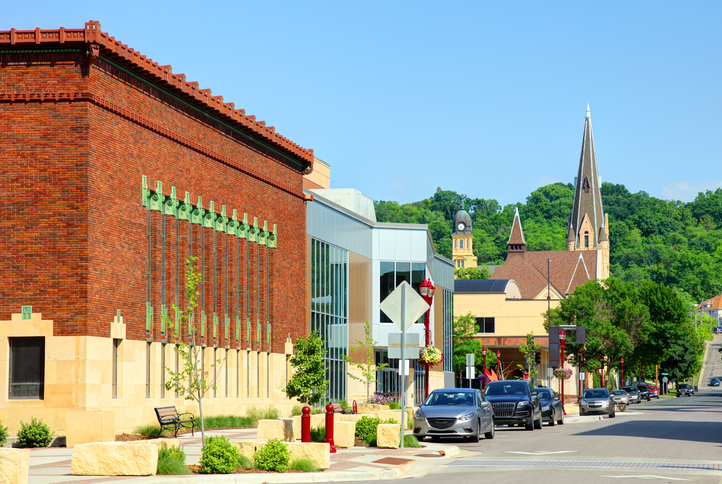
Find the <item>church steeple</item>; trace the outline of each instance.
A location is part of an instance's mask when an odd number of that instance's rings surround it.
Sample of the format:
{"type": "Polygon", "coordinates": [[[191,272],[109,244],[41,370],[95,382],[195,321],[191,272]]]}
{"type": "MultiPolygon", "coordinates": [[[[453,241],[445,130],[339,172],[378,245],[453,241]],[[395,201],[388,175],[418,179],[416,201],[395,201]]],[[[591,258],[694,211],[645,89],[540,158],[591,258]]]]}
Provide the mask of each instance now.
{"type": "Polygon", "coordinates": [[[573,209],[569,224],[567,241],[569,250],[587,250],[599,248],[599,241],[600,229],[605,226],[605,216],[603,211],[601,193],[601,180],[598,173],[589,105],[587,105],[582,145],[578,173],[575,182],[575,193],[573,209]]]}
{"type": "Polygon", "coordinates": [[[508,253],[521,253],[526,252],[526,243],[521,224],[518,209],[518,207],[515,212],[512,228],[509,240],[507,245],[508,249],[508,253]]]}
{"type": "Polygon", "coordinates": [[[473,253],[473,235],[472,220],[469,214],[463,208],[462,204],[460,204],[459,210],[454,217],[452,233],[452,258],[456,269],[465,268],[476,268],[478,258],[473,253]]]}

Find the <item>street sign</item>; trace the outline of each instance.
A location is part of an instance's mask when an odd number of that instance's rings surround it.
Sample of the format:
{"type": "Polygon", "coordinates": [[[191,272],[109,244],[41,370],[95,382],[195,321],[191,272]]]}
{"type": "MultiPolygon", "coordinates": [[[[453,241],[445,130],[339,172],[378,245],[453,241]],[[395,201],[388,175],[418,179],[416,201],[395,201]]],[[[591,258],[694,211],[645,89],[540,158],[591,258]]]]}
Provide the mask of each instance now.
{"type": "Polygon", "coordinates": [[[407,281],[403,281],[396,289],[384,299],[379,306],[382,311],[403,331],[408,330],[430,307],[412,287],[407,281]],[[402,304],[405,308],[402,322],[402,304]]]}
{"type": "Polygon", "coordinates": [[[404,359],[399,362],[400,363],[399,367],[401,374],[405,376],[409,376],[410,361],[408,359],[404,359]]]}
{"type": "Polygon", "coordinates": [[[466,366],[469,367],[474,367],[475,365],[475,354],[473,353],[467,353],[466,356],[466,366]]]}
{"type": "Polygon", "coordinates": [[[467,365],[466,370],[466,378],[469,380],[473,380],[475,377],[475,367],[468,367],[467,365]]]}
{"type": "MultiPolygon", "coordinates": [[[[404,358],[411,359],[419,359],[419,334],[415,333],[408,333],[405,335],[404,354],[404,358]]],[[[388,359],[402,359],[401,350],[401,333],[392,333],[388,335],[388,359]]]]}
{"type": "Polygon", "coordinates": [[[668,377],[666,376],[664,376],[662,380],[664,382],[662,383],[667,383],[668,381],[668,377]]]}
{"type": "Polygon", "coordinates": [[[669,374],[665,372],[663,372],[659,374],[663,375],[667,375],[669,374]]]}

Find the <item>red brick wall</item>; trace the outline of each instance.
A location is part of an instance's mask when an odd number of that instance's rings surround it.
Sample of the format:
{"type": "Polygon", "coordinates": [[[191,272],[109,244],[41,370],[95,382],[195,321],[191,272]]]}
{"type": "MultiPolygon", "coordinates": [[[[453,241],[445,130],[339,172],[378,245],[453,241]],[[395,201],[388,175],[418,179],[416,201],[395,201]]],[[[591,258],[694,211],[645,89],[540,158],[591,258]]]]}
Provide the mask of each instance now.
{"type": "MultiPolygon", "coordinates": [[[[101,61],[98,66],[73,65],[0,67],[0,90],[85,90],[98,97],[95,102],[0,103],[0,127],[14,135],[0,139],[0,155],[3,191],[10,195],[2,200],[0,251],[5,266],[0,277],[0,319],[28,304],[56,322],[55,334],[84,334],[107,337],[117,308],[123,313],[129,339],[145,339],[147,210],[142,204],[142,176],[146,174],[151,190],[159,179],[167,196],[174,185],[181,202],[188,191],[194,205],[201,196],[205,210],[213,199],[218,215],[225,204],[229,218],[235,208],[241,221],[244,213],[278,228],[278,245],[272,258],[284,262],[272,264],[272,352],[282,352],[286,334],[302,334],[304,313],[305,217],[301,173],[255,143],[244,144],[229,136],[230,131],[140,80],[101,61]],[[178,142],[181,136],[238,164],[261,172],[281,189],[178,142]],[[109,104],[133,111],[132,121],[105,107],[109,104]],[[142,125],[151,122],[163,127],[164,136],[142,125]],[[10,70],[15,82],[7,82],[10,70]]],[[[200,257],[200,231],[205,229],[207,342],[212,342],[213,320],[213,231],[193,224],[193,251],[200,257]]],[[[160,340],[161,212],[152,211],[154,341],[160,340]]],[[[224,331],[226,233],[217,232],[217,294],[218,340],[223,345],[224,331]]],[[[176,217],[166,216],[166,304],[169,310],[175,296],[176,217]]],[[[235,236],[229,236],[229,315],[231,319],[230,341],[235,345],[235,236]]],[[[188,236],[188,221],[180,220],[180,280],[184,281],[188,236]]],[[[242,331],[245,335],[245,260],[240,265],[242,331]]],[[[255,342],[255,287],[253,283],[250,305],[255,342]]],[[[265,315],[265,289],[261,289],[261,316],[265,315]]],[[[252,242],[249,247],[255,262],[259,246],[252,242]]],[[[241,239],[239,255],[245,258],[245,240],[241,239]]],[[[251,283],[259,277],[252,264],[251,283]]],[[[265,261],[265,247],[261,247],[261,262],[265,261]]],[[[262,324],[263,341],[265,349],[265,320],[262,324]]]]}

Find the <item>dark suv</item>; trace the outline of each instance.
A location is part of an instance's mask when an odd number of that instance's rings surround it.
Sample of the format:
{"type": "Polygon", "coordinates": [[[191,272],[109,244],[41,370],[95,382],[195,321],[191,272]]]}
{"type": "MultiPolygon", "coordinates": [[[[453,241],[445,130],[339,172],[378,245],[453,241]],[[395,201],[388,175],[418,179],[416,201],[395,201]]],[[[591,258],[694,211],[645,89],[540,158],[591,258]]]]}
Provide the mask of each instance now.
{"type": "Polygon", "coordinates": [[[639,382],[636,386],[640,395],[640,400],[644,399],[648,401],[650,401],[651,398],[649,390],[647,384],[643,382],[639,382]]]}
{"type": "Polygon", "coordinates": [[[694,388],[692,385],[686,384],[680,384],[678,385],[677,386],[677,397],[679,397],[683,395],[685,395],[689,397],[694,395],[694,388]]]}
{"type": "Polygon", "coordinates": [[[488,401],[493,405],[495,424],[510,425],[524,425],[527,430],[542,429],[542,410],[540,400],[528,381],[524,380],[502,380],[490,382],[485,389],[485,395],[488,401]]]}

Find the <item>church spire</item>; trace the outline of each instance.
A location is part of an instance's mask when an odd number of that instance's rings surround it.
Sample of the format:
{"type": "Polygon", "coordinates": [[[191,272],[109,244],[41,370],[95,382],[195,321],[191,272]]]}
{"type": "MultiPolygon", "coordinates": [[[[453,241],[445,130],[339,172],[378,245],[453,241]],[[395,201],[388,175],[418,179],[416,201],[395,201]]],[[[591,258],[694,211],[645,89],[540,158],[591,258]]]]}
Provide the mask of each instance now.
{"type": "Polygon", "coordinates": [[[568,243],[573,233],[574,239],[573,249],[591,249],[598,248],[600,229],[605,223],[601,194],[601,180],[598,173],[589,105],[587,105],[582,145],[578,173],[575,182],[575,192],[573,210],[570,220],[570,228],[568,236],[568,243]]]}
{"type": "Polygon", "coordinates": [[[515,212],[512,228],[509,240],[507,245],[509,253],[521,253],[526,252],[526,243],[521,224],[519,214],[518,207],[515,212]]]}

